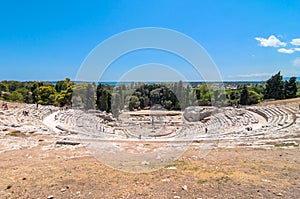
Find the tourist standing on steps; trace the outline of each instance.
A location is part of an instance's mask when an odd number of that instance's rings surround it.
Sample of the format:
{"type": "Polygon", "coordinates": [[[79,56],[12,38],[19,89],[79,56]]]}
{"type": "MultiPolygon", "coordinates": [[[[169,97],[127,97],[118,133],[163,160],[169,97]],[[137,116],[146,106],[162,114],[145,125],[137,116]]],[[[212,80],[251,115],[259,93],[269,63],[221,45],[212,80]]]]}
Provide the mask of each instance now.
{"type": "Polygon", "coordinates": [[[22,116],[28,116],[29,115],[29,111],[23,110],[22,114],[24,115],[22,116]]]}
{"type": "Polygon", "coordinates": [[[8,110],[8,105],[5,101],[4,105],[3,110],[8,110]]]}

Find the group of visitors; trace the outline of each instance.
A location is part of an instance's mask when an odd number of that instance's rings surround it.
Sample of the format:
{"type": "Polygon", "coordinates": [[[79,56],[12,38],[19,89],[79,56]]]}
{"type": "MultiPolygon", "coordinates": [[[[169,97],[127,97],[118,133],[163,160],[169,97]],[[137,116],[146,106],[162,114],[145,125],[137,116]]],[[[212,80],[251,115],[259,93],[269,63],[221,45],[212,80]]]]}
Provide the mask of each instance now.
{"type": "Polygon", "coordinates": [[[253,130],[252,127],[246,127],[247,132],[248,131],[252,131],[253,130]]]}
{"type": "Polygon", "coordinates": [[[28,116],[29,115],[29,111],[23,110],[22,113],[23,116],[28,116]]]}
{"type": "Polygon", "coordinates": [[[65,107],[60,107],[60,109],[58,110],[62,111],[66,111],[70,108],[67,106],[63,106],[65,107]]]}

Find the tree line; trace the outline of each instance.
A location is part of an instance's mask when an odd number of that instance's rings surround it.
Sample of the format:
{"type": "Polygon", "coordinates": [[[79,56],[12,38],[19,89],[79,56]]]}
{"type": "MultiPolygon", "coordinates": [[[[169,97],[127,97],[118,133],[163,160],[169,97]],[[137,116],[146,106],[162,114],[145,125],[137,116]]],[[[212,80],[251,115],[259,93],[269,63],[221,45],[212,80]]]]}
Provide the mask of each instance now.
{"type": "Polygon", "coordinates": [[[217,84],[189,84],[181,81],[177,82],[155,84],[135,83],[117,85],[113,86],[105,84],[87,83],[82,83],[76,84],[68,78],[64,80],[58,81],[54,84],[40,81],[36,82],[0,81],[0,99],[7,101],[12,101],[30,103],[36,103],[45,105],[64,106],[69,106],[86,110],[91,109],[97,109],[118,115],[120,111],[125,109],[130,111],[142,109],[149,109],[152,107],[160,107],[169,110],[183,110],[185,107],[193,105],[208,106],[220,106],[247,105],[256,104],[265,99],[287,99],[296,97],[300,95],[298,91],[299,83],[294,76],[288,80],[284,81],[282,76],[279,71],[264,83],[248,84],[239,84],[234,88],[221,89],[221,86],[217,84]]]}
{"type": "Polygon", "coordinates": [[[300,87],[299,83],[296,78],[297,77],[292,77],[287,80],[283,81],[283,77],[279,72],[270,78],[265,83],[253,85],[239,85],[236,91],[229,91],[230,93],[229,99],[234,101],[236,104],[247,105],[256,104],[260,102],[265,99],[273,99],[277,100],[294,98],[296,97],[300,97],[300,93],[298,92],[298,88],[300,87]]]}
{"type": "Polygon", "coordinates": [[[44,105],[51,105],[60,106],[71,105],[72,94],[74,87],[74,83],[69,80],[71,79],[67,78],[65,80],[56,82],[55,86],[52,83],[40,81],[32,82],[8,81],[0,81],[0,99],[7,101],[21,102],[30,103],[36,103],[44,105]]]}

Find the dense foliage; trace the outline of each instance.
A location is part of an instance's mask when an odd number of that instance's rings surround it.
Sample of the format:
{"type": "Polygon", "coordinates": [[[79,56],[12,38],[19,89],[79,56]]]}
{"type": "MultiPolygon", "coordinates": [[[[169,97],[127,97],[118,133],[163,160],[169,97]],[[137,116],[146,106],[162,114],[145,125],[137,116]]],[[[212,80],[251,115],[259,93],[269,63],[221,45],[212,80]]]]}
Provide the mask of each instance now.
{"type": "Polygon", "coordinates": [[[57,82],[56,85],[46,82],[30,82],[8,81],[4,81],[0,82],[0,96],[3,100],[8,101],[12,101],[30,103],[36,103],[46,105],[53,105],[60,106],[71,105],[72,94],[74,87],[74,83],[72,83],[68,77],[66,80],[57,82]]]}
{"type": "Polygon", "coordinates": [[[300,96],[299,88],[300,84],[295,77],[291,77],[288,81],[284,81],[282,76],[279,71],[264,83],[238,83],[225,83],[226,89],[219,89],[223,86],[219,84],[183,83],[182,81],[162,84],[149,84],[139,83],[123,84],[114,86],[102,84],[81,83],[75,84],[68,78],[62,81],[58,81],[54,84],[49,82],[34,82],[0,81],[0,96],[1,100],[31,103],[36,103],[45,105],[66,106],[88,110],[96,108],[103,111],[111,112],[115,115],[119,114],[121,110],[130,110],[149,109],[155,107],[159,107],[169,110],[182,110],[186,107],[191,105],[210,106],[226,106],[247,105],[257,104],[264,99],[287,99],[300,96]]]}
{"type": "Polygon", "coordinates": [[[266,84],[266,88],[264,98],[267,99],[286,99],[293,98],[297,96],[297,88],[296,77],[291,77],[288,82],[287,80],[284,83],[283,78],[279,71],[278,73],[273,76],[269,79],[267,80],[266,84]]]}

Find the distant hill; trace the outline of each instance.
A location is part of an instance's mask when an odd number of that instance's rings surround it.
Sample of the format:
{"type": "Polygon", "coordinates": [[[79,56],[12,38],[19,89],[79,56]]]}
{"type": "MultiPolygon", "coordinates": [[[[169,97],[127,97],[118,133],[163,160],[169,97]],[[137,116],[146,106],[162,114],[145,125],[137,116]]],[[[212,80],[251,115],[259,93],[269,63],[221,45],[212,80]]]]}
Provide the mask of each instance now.
{"type": "MultiPolygon", "coordinates": [[[[283,80],[289,80],[291,78],[289,77],[284,77],[283,80]]],[[[300,77],[296,77],[297,81],[300,82],[300,77]]]]}

